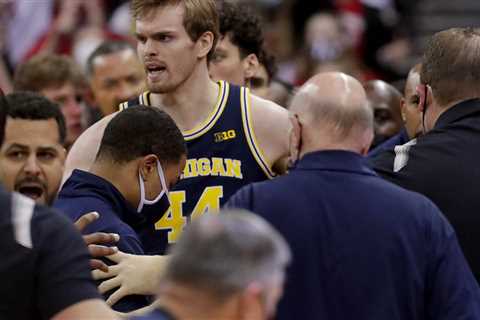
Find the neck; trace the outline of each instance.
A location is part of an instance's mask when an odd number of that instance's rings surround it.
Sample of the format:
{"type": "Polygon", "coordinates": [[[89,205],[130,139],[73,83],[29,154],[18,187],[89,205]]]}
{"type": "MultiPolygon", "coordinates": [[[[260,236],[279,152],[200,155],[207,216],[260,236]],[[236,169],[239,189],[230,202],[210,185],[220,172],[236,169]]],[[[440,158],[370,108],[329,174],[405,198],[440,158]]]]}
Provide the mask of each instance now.
{"type": "Polygon", "coordinates": [[[133,177],[128,173],[134,172],[138,172],[135,166],[137,165],[133,162],[125,164],[127,165],[122,164],[121,167],[116,163],[110,161],[102,160],[96,160],[92,166],[90,172],[108,181],[119,191],[129,204],[135,207],[138,205],[138,195],[139,193],[138,188],[132,188],[132,178],[136,181],[138,180],[138,176],[133,177]],[[122,174],[118,173],[122,172],[122,174]]]}
{"type": "Polygon", "coordinates": [[[366,153],[365,149],[368,150],[368,148],[363,148],[356,140],[361,138],[357,137],[353,139],[347,138],[341,140],[330,138],[326,132],[324,134],[317,136],[309,138],[307,137],[303,137],[302,144],[302,148],[299,153],[299,157],[302,158],[305,154],[318,151],[338,150],[343,151],[348,151],[357,153],[362,155],[366,153]]]}
{"type": "Polygon", "coordinates": [[[157,305],[163,308],[173,315],[175,319],[182,320],[194,319],[199,320],[222,319],[228,319],[232,320],[236,319],[234,311],[236,304],[228,301],[222,304],[215,303],[210,296],[197,290],[177,285],[166,285],[161,289],[159,301],[157,305]]]}
{"type": "Polygon", "coordinates": [[[168,93],[150,95],[154,106],[159,106],[172,117],[176,124],[183,132],[194,128],[201,123],[208,117],[215,106],[218,96],[218,85],[210,79],[206,63],[199,63],[192,73],[189,78],[173,91],[168,93]]]}

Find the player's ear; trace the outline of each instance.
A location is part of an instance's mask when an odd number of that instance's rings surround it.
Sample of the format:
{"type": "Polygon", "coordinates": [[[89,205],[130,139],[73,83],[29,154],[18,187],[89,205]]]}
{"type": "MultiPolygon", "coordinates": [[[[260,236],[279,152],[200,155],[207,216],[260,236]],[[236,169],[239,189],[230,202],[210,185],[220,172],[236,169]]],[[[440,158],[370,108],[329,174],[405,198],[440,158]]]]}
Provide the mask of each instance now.
{"type": "Polygon", "coordinates": [[[427,102],[427,85],[423,84],[419,84],[416,88],[416,92],[419,97],[419,99],[418,108],[420,112],[424,112],[427,102]]]}
{"type": "Polygon", "coordinates": [[[254,53],[247,55],[242,61],[243,68],[244,72],[244,77],[245,79],[249,79],[255,76],[260,64],[258,58],[254,53]]]}
{"type": "Polygon", "coordinates": [[[196,42],[197,50],[198,50],[197,57],[201,59],[202,58],[206,57],[210,51],[216,49],[214,48],[213,47],[214,39],[214,35],[212,32],[208,31],[204,33],[203,33],[196,42]]]}
{"type": "Polygon", "coordinates": [[[289,164],[290,168],[297,160],[299,160],[302,142],[302,125],[297,114],[290,113],[289,117],[291,128],[290,126],[289,145],[289,164]]]}

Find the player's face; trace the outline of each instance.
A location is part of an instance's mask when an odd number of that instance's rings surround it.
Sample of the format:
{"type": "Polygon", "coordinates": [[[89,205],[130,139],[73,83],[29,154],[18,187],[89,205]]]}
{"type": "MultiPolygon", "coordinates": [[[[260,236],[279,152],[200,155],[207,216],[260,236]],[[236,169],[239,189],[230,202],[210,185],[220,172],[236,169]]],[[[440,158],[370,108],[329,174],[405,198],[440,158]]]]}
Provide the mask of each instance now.
{"type": "Polygon", "coordinates": [[[154,93],[171,93],[187,81],[194,71],[196,66],[200,61],[197,55],[196,46],[187,33],[183,25],[184,9],[183,5],[178,5],[174,6],[168,5],[167,6],[156,8],[136,22],[136,36],[138,41],[137,48],[139,57],[144,67],[147,77],[147,85],[149,90],[154,93]]]}
{"type": "Polygon", "coordinates": [[[422,132],[421,119],[421,113],[418,106],[419,101],[419,97],[416,91],[416,87],[420,82],[420,77],[418,73],[412,72],[409,76],[406,83],[405,88],[405,97],[402,101],[401,107],[402,115],[404,119],[406,129],[408,134],[411,139],[417,136],[422,132]]]}
{"type": "Polygon", "coordinates": [[[16,191],[23,194],[41,204],[51,204],[54,199],[59,188],[64,167],[65,156],[66,152],[59,142],[59,134],[56,119],[40,120],[15,119],[8,117],[5,130],[5,140],[0,151],[0,173],[3,184],[8,191],[16,191]]]}
{"type": "Polygon", "coordinates": [[[233,84],[242,86],[246,85],[245,80],[244,62],[241,58],[239,48],[231,42],[229,35],[221,38],[216,47],[213,58],[209,64],[209,70],[210,76],[214,81],[223,80],[233,84]]]}
{"type": "Polygon", "coordinates": [[[85,119],[85,114],[86,109],[83,100],[82,93],[78,92],[71,83],[67,83],[59,87],[52,87],[41,90],[40,93],[52,101],[58,103],[65,118],[67,130],[67,136],[66,140],[67,144],[72,144],[86,128],[85,119]]]}
{"type": "Polygon", "coordinates": [[[136,55],[135,51],[127,49],[122,51],[100,56],[95,59],[93,65],[93,72],[91,80],[93,94],[96,102],[102,111],[103,115],[107,115],[118,111],[118,105],[140,95],[145,88],[145,75],[142,67],[136,55]]]}

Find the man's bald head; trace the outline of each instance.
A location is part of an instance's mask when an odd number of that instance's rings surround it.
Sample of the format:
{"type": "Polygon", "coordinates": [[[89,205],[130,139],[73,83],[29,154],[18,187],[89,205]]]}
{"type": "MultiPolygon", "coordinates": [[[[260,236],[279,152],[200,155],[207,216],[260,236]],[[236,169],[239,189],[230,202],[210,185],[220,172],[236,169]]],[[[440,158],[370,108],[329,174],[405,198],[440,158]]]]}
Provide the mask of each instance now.
{"type": "Polygon", "coordinates": [[[376,142],[379,143],[395,135],[401,130],[403,123],[400,110],[400,103],[402,96],[398,90],[386,82],[379,80],[375,80],[365,83],[364,87],[367,95],[368,102],[374,113],[375,121],[375,128],[376,142]]]}
{"type": "Polygon", "coordinates": [[[302,126],[302,143],[307,148],[311,145],[312,151],[323,149],[342,149],[360,152],[369,146],[373,133],[373,114],[368,106],[365,92],[361,84],[355,78],[339,72],[320,73],[310,79],[298,92],[292,102],[291,111],[296,114],[302,126]]]}

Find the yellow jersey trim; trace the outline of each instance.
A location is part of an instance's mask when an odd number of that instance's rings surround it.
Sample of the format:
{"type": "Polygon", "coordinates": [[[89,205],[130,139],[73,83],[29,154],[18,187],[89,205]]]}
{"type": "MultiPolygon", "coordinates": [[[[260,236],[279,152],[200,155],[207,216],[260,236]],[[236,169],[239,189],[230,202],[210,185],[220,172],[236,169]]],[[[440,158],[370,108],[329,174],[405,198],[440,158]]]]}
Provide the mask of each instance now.
{"type": "Polygon", "coordinates": [[[219,91],[216,104],[214,109],[204,122],[197,126],[196,128],[182,132],[185,140],[189,141],[197,138],[208,132],[216,123],[222,114],[225,108],[229,93],[229,84],[223,81],[218,82],[219,87],[219,91]]]}
{"type": "Polygon", "coordinates": [[[269,179],[275,178],[276,174],[271,170],[271,166],[266,159],[256,139],[252,123],[251,112],[251,97],[248,88],[241,87],[241,102],[242,120],[245,133],[248,144],[252,154],[260,167],[264,172],[269,179]]]}
{"type": "MultiPolygon", "coordinates": [[[[219,87],[216,105],[210,114],[204,122],[197,126],[193,129],[185,131],[181,131],[186,141],[192,140],[197,138],[208,132],[216,123],[222,114],[225,108],[226,104],[228,100],[229,92],[229,84],[223,81],[219,81],[218,84],[219,87]]],[[[146,91],[139,95],[139,103],[146,106],[151,106],[150,95],[150,91],[146,91]]],[[[128,101],[119,105],[119,110],[122,111],[128,108],[128,101]]]]}

